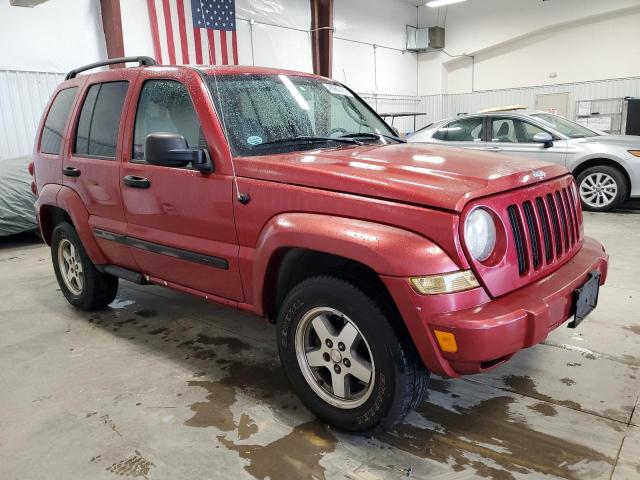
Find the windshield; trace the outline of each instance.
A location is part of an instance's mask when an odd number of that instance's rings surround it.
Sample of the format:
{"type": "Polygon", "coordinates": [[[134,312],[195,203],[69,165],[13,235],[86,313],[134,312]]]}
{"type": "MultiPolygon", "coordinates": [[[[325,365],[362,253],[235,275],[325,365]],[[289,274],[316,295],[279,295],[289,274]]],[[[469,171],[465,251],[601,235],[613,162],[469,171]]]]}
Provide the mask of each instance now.
{"type": "Polygon", "coordinates": [[[207,82],[224,127],[234,155],[239,156],[251,156],[318,148],[342,148],[368,142],[387,142],[395,133],[361,100],[340,84],[309,77],[268,74],[251,74],[247,75],[220,75],[207,77],[207,82]]]}
{"type": "Polygon", "coordinates": [[[555,129],[557,131],[570,138],[581,138],[598,136],[600,134],[568,119],[555,115],[547,113],[536,113],[531,115],[533,117],[555,129]]]}

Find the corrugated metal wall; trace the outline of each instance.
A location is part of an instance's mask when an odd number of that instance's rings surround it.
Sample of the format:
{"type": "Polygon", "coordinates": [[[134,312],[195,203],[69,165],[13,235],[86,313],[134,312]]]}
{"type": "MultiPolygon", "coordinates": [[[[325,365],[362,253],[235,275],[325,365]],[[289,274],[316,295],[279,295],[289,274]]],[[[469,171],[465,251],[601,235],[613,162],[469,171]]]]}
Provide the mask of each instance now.
{"type": "Polygon", "coordinates": [[[533,109],[536,105],[536,97],[541,94],[560,93],[569,93],[568,115],[572,120],[575,116],[575,102],[581,100],[589,100],[613,98],[623,98],[627,96],[640,97],[640,77],[630,78],[577,83],[551,86],[520,88],[477,92],[464,94],[436,95],[423,97],[423,105],[426,116],[421,119],[419,125],[423,126],[436,120],[456,115],[460,113],[470,113],[491,107],[521,104],[533,109]]]}
{"type": "Polygon", "coordinates": [[[42,112],[54,89],[64,78],[64,74],[44,72],[0,71],[0,159],[11,158],[32,154],[35,134],[42,112]]]}
{"type": "MultiPolygon", "coordinates": [[[[497,90],[460,94],[423,96],[362,94],[363,98],[380,113],[399,112],[425,112],[425,116],[417,117],[416,124],[418,128],[437,120],[465,112],[473,112],[486,108],[504,105],[523,104],[535,109],[536,96],[540,94],[559,93],[567,92],[569,96],[569,117],[574,118],[576,101],[631,96],[640,97],[640,77],[589,82],[551,86],[497,90]]],[[[31,154],[36,130],[44,107],[54,89],[65,78],[63,73],[0,71],[0,159],[9,158],[31,154]]],[[[397,118],[393,124],[403,132],[414,131],[413,118],[397,118]]]]}

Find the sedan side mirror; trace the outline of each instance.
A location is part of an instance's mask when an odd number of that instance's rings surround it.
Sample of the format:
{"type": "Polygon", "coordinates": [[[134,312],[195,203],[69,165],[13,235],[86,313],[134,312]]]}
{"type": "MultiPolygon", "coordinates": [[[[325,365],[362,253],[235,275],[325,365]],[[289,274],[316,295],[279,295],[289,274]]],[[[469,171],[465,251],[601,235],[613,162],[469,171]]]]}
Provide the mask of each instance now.
{"type": "Polygon", "coordinates": [[[547,132],[539,132],[533,136],[533,142],[536,143],[542,143],[544,147],[545,148],[549,148],[553,146],[553,137],[547,132]]]}
{"type": "Polygon", "coordinates": [[[202,149],[193,149],[189,148],[186,139],[181,135],[173,133],[167,133],[157,132],[147,135],[145,142],[145,159],[149,164],[161,166],[174,167],[184,167],[191,164],[194,169],[205,172],[209,172],[213,170],[212,163],[207,152],[202,149]]]}

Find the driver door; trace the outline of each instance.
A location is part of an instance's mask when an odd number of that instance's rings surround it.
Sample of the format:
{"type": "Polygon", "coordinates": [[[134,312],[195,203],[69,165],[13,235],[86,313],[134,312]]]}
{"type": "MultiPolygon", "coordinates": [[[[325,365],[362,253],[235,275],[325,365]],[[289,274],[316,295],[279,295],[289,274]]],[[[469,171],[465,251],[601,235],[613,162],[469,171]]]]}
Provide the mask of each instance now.
{"type": "Polygon", "coordinates": [[[197,105],[205,105],[209,100],[195,82],[182,82],[180,78],[172,78],[163,72],[159,72],[166,76],[141,79],[129,119],[128,137],[121,172],[121,189],[127,225],[127,239],[140,271],[156,279],[228,299],[243,301],[238,262],[239,247],[236,235],[232,203],[232,176],[215,172],[205,173],[188,167],[174,167],[151,165],[145,161],[145,139],[148,134],[161,132],[176,133],[184,136],[190,148],[210,149],[201,127],[203,121],[208,120],[205,112],[198,111],[197,105]]]}

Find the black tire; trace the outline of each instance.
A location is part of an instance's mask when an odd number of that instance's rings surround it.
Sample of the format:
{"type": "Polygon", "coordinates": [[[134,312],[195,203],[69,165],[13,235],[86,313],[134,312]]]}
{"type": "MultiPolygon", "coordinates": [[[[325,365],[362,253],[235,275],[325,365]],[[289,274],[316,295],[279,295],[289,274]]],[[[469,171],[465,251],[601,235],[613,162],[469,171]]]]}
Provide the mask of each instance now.
{"type": "Polygon", "coordinates": [[[388,309],[383,308],[372,298],[354,284],[334,276],[319,276],[304,280],[291,290],[283,302],[278,314],[277,326],[278,348],[282,365],[293,388],[306,406],[321,420],[341,430],[360,433],[389,429],[403,420],[405,416],[419,404],[426,392],[429,375],[405,330],[384,313],[388,309]],[[313,390],[307,381],[298,361],[295,345],[296,329],[307,313],[318,307],[328,307],[343,313],[359,329],[369,348],[374,365],[373,382],[368,399],[355,408],[340,408],[329,403],[313,390]]]}
{"type": "Polygon", "coordinates": [[[118,289],[118,278],[98,271],[93,264],[87,254],[73,226],[66,222],[61,222],[55,228],[52,234],[51,253],[55,274],[61,290],[70,304],[82,310],[89,311],[104,308],[115,299],[118,289]],[[72,291],[63,278],[63,274],[58,256],[60,245],[64,241],[68,241],[76,250],[82,270],[82,284],[78,294],[72,291]]]}
{"type": "Polygon", "coordinates": [[[604,212],[612,210],[618,207],[627,199],[629,192],[629,187],[625,176],[621,170],[612,166],[606,165],[597,165],[586,169],[577,176],[577,186],[580,197],[583,210],[595,212],[604,212]],[[602,206],[593,205],[593,200],[591,206],[583,197],[585,188],[589,188],[588,181],[598,174],[603,174],[608,176],[615,182],[616,190],[616,195],[610,202],[602,206]]]}

